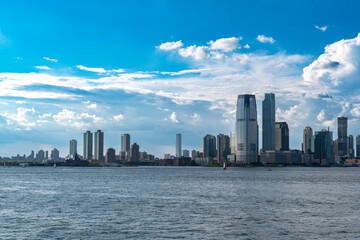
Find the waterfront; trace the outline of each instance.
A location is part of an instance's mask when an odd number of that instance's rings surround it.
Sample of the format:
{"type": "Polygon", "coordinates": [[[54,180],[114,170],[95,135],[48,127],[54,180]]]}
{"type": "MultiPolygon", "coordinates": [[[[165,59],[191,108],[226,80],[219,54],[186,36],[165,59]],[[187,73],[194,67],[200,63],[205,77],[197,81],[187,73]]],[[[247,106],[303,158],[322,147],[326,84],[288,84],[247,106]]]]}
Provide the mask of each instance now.
{"type": "Polygon", "coordinates": [[[359,208],[360,190],[360,168],[272,168],[272,172],[265,168],[230,168],[226,171],[216,168],[190,167],[146,167],[110,168],[30,167],[26,168],[12,167],[0,167],[0,239],[42,239],[46,238],[77,239],[165,239],[173,238],[194,239],[353,239],[360,238],[359,208]]]}

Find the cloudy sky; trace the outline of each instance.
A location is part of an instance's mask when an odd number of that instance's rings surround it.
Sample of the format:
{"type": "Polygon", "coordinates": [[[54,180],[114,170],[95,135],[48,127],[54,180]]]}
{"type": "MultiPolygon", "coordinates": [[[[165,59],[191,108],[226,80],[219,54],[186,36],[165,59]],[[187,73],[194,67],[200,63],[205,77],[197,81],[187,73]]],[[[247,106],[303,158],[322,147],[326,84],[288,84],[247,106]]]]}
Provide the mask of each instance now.
{"type": "Polygon", "coordinates": [[[131,142],[138,142],[141,150],[160,156],[166,152],[174,154],[175,133],[183,133],[183,149],[200,149],[203,135],[209,134],[233,132],[237,94],[249,93],[256,94],[259,126],[261,130],[261,102],[266,92],[275,92],[277,121],[287,121],[290,129],[290,146],[294,149],[300,149],[303,128],[309,125],[315,130],[329,127],[335,131],[336,117],[341,115],[349,117],[349,133],[355,135],[360,134],[360,22],[358,18],[360,7],[357,1],[237,1],[158,1],[18,1],[8,1],[0,3],[0,156],[10,156],[18,153],[27,155],[33,150],[59,148],[61,157],[68,154],[69,139],[78,139],[78,150],[82,155],[82,133],[87,130],[95,131],[99,128],[105,132],[105,148],[112,147],[120,151],[120,133],[131,133],[131,142]]]}

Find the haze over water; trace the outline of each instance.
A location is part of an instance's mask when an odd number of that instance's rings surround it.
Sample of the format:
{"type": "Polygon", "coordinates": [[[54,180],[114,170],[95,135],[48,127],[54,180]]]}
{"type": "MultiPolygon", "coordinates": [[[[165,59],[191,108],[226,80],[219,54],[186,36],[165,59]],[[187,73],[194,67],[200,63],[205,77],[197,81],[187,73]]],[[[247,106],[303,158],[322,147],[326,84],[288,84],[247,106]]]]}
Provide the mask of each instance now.
{"type": "Polygon", "coordinates": [[[229,168],[226,172],[219,168],[186,167],[130,168],[104,168],[0,167],[0,239],[42,239],[46,238],[77,239],[222,239],[353,239],[360,238],[359,206],[360,190],[360,168],[273,168],[272,172],[264,168],[229,168]]]}

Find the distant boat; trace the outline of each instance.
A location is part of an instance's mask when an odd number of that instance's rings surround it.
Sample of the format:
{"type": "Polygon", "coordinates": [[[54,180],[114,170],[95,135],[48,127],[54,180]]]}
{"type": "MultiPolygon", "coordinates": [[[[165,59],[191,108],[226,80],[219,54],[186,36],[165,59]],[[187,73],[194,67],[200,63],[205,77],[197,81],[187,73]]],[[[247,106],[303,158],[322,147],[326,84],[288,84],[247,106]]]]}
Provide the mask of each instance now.
{"type": "Polygon", "coordinates": [[[57,167],[55,162],[53,166],[55,169],[57,167]]]}
{"type": "Polygon", "coordinates": [[[26,163],[21,163],[20,166],[24,168],[28,166],[28,164],[26,163]]]}
{"type": "Polygon", "coordinates": [[[223,165],[223,170],[227,170],[226,166],[226,162],[224,160],[223,165]]]}

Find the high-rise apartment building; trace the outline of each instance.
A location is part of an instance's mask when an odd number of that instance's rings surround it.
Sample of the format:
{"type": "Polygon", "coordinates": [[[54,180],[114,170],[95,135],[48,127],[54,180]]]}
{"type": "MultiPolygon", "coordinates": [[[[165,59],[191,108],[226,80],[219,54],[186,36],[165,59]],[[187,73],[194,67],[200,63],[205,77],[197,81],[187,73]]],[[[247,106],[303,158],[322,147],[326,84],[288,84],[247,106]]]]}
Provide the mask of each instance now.
{"type": "Polygon", "coordinates": [[[140,155],[139,152],[139,145],[138,145],[135,143],[131,145],[130,150],[130,161],[133,162],[138,162],[139,160],[140,155]]]}
{"type": "Polygon", "coordinates": [[[100,161],[104,160],[104,132],[100,131],[102,130],[96,130],[98,131],[94,133],[94,159],[100,161]]]}
{"type": "Polygon", "coordinates": [[[216,152],[216,140],[215,136],[208,134],[203,138],[203,149],[204,157],[213,158],[215,158],[217,153],[216,152]]]}
{"type": "Polygon", "coordinates": [[[73,158],[77,153],[77,141],[73,139],[71,140],[70,140],[69,155],[70,158],[73,158]]]}
{"type": "Polygon", "coordinates": [[[303,130],[303,140],[302,149],[305,154],[307,154],[311,153],[311,141],[313,133],[312,127],[308,126],[303,130]]]}
{"type": "Polygon", "coordinates": [[[182,136],[179,132],[177,135],[176,133],[176,152],[175,156],[177,157],[181,157],[182,141],[182,136]]]}
{"type": "Polygon", "coordinates": [[[90,131],[86,131],[83,135],[83,159],[86,160],[92,160],[93,141],[93,135],[90,131]]]}
{"type": "Polygon", "coordinates": [[[59,151],[55,148],[52,150],[51,151],[50,156],[51,160],[58,160],[59,158],[59,151]]]}
{"type": "Polygon", "coordinates": [[[130,151],[130,134],[122,134],[121,137],[121,150],[122,152],[126,152],[130,151]]]}
{"type": "Polygon", "coordinates": [[[289,149],[289,130],[288,126],[286,122],[276,122],[275,125],[275,150],[286,151],[290,150],[289,149]]]}
{"type": "Polygon", "coordinates": [[[217,136],[217,157],[219,161],[226,161],[227,157],[230,153],[230,138],[228,135],[220,134],[218,135],[217,136]]]}
{"type": "Polygon", "coordinates": [[[273,93],[265,93],[265,98],[262,103],[262,151],[273,150],[275,149],[275,94],[273,93]]]}
{"type": "Polygon", "coordinates": [[[356,156],[359,157],[360,157],[360,135],[357,135],[356,140],[356,156]]]}
{"type": "Polygon", "coordinates": [[[105,162],[107,163],[114,162],[116,161],[115,150],[116,149],[110,148],[108,149],[107,150],[105,156],[105,162]]]}
{"type": "Polygon", "coordinates": [[[338,156],[344,156],[348,154],[347,150],[348,148],[348,139],[347,132],[348,124],[347,122],[348,118],[346,117],[339,117],[337,118],[338,124],[338,135],[337,144],[338,156]]]}
{"type": "Polygon", "coordinates": [[[258,161],[258,135],[257,112],[255,95],[243,94],[245,95],[239,95],[237,101],[236,121],[235,125],[236,139],[236,162],[249,164],[250,163],[254,163],[258,161]]]}

